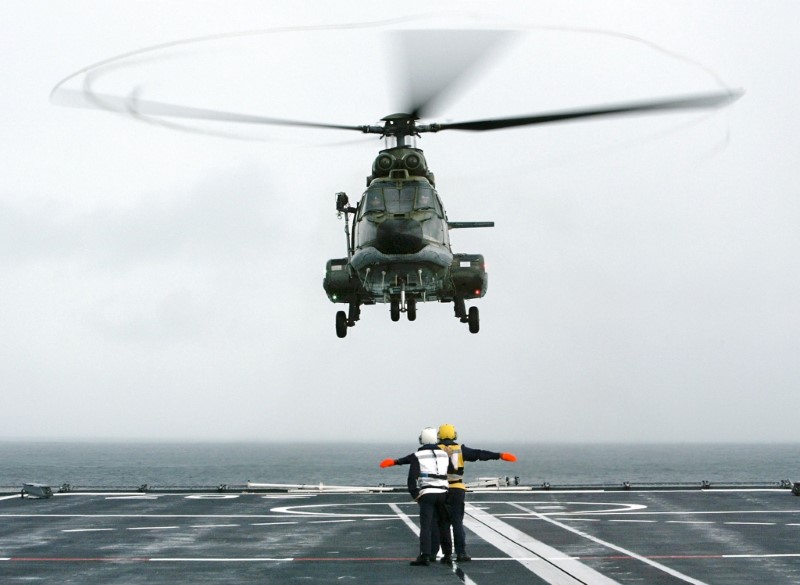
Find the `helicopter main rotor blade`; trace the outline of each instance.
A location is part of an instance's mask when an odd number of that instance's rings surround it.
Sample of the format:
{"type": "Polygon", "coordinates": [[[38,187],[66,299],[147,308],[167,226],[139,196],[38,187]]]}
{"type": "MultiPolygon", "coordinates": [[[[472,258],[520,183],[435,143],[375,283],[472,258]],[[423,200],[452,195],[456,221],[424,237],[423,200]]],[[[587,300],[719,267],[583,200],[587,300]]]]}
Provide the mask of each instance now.
{"type": "Polygon", "coordinates": [[[228,122],[302,127],[345,130],[354,130],[362,132],[371,132],[370,126],[350,126],[266,117],[222,111],[140,99],[133,95],[127,97],[61,88],[57,88],[50,97],[52,103],[65,106],[105,110],[142,117],[167,117],[228,122]]]}
{"type": "Polygon", "coordinates": [[[451,123],[431,124],[425,127],[418,126],[419,131],[436,132],[442,130],[454,130],[483,131],[530,125],[544,124],[583,118],[630,114],[646,112],[692,109],[702,109],[722,107],[740,98],[745,93],[741,90],[733,90],[725,92],[719,92],[674,99],[640,102],[611,106],[583,109],[507,118],[499,118],[451,123]]]}
{"type": "Polygon", "coordinates": [[[448,30],[409,30],[397,31],[393,36],[399,68],[404,69],[394,78],[402,85],[397,91],[406,93],[406,101],[401,111],[409,113],[414,118],[429,116],[433,106],[448,92],[453,90],[468,77],[477,73],[498,50],[516,35],[509,31],[487,30],[448,30]]]}

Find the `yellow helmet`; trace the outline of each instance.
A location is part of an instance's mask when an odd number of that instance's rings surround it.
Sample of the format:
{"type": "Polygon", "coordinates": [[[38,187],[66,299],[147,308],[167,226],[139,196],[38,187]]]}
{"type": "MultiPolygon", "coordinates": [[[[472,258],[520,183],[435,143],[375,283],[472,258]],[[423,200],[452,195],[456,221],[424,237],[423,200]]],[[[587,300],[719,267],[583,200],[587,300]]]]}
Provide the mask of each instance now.
{"type": "Polygon", "coordinates": [[[437,436],[439,440],[457,440],[457,433],[455,427],[451,424],[444,424],[439,427],[437,436]]]}

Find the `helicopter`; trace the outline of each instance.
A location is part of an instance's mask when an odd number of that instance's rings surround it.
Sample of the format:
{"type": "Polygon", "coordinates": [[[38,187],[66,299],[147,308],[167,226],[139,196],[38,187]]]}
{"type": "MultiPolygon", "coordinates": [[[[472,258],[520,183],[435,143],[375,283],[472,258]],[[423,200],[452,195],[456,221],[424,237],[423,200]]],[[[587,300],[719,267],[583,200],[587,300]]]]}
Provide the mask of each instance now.
{"type": "Polygon", "coordinates": [[[415,115],[397,113],[383,118],[384,126],[365,126],[363,132],[380,134],[392,139],[393,145],[381,151],[373,162],[371,175],[367,176],[367,188],[356,207],[350,207],[348,197],[344,192],[336,193],[336,210],[339,217],[345,215],[345,233],[347,237],[347,257],[327,261],[323,286],[331,302],[348,304],[348,311],[338,311],[336,315],[336,333],[341,339],[360,317],[361,306],[380,302],[389,304],[391,321],[399,321],[403,312],[411,322],[417,318],[417,303],[433,301],[453,303],[455,316],[468,326],[470,333],[478,333],[480,326],[478,306],[466,307],[466,301],[483,297],[487,292],[488,280],[483,256],[479,254],[452,253],[448,233],[450,229],[461,228],[494,227],[494,222],[452,222],[448,220],[443,203],[435,188],[435,179],[427,164],[423,151],[407,144],[405,139],[427,129],[417,126],[415,115]]]}
{"type": "MultiPolygon", "coordinates": [[[[141,99],[134,93],[126,97],[93,92],[88,75],[81,90],[67,89],[63,83],[80,74],[92,73],[88,67],[58,83],[51,93],[51,102],[61,105],[107,110],[146,120],[176,118],[250,124],[330,129],[381,135],[388,143],[375,157],[365,190],[354,207],[344,191],[335,194],[335,207],[338,218],[344,218],[347,249],[345,257],[327,260],[322,287],[331,302],[348,306],[335,314],[335,334],[342,339],[360,319],[362,305],[388,304],[391,321],[398,321],[404,312],[409,321],[416,321],[418,304],[426,302],[452,303],[455,317],[474,334],[480,331],[479,307],[465,304],[487,295],[488,277],[483,254],[453,252],[448,232],[453,229],[495,227],[492,221],[449,221],[424,153],[414,142],[422,134],[453,130],[481,132],[591,118],[668,111],[717,108],[730,104],[743,95],[743,91],[730,89],[700,94],[508,117],[490,118],[459,122],[421,123],[433,105],[497,45],[496,33],[481,40],[475,31],[404,31],[406,45],[400,49],[407,65],[403,78],[410,96],[403,111],[382,117],[379,125],[346,125],[257,116],[141,99]],[[450,55],[446,66],[431,60],[432,52],[450,55]],[[459,50],[453,48],[459,34],[459,50]],[[436,47],[431,47],[429,40],[436,39],[436,47]]],[[[105,66],[116,60],[111,58],[98,65],[105,66]]]]}
{"type": "Polygon", "coordinates": [[[417,318],[417,303],[433,301],[453,304],[455,317],[467,325],[470,333],[478,333],[480,329],[479,307],[473,305],[467,310],[466,301],[484,297],[487,291],[488,279],[483,254],[453,253],[448,234],[449,229],[495,227],[492,221],[462,222],[449,221],[422,150],[407,144],[407,138],[447,130],[484,131],[593,117],[652,111],[719,107],[739,98],[740,92],[718,92],[672,99],[625,104],[507,118],[497,118],[460,122],[417,124],[421,104],[408,113],[396,113],[382,118],[383,126],[357,126],[360,132],[378,134],[393,141],[392,146],[379,152],[372,165],[372,173],[367,178],[367,187],[356,207],[350,207],[348,196],[343,192],[336,193],[336,210],[339,217],[345,215],[345,233],[347,237],[347,257],[327,261],[323,286],[331,302],[348,304],[348,311],[337,311],[335,324],[337,337],[343,338],[360,318],[361,306],[388,302],[392,321],[398,321],[403,312],[411,322],[417,318]]]}

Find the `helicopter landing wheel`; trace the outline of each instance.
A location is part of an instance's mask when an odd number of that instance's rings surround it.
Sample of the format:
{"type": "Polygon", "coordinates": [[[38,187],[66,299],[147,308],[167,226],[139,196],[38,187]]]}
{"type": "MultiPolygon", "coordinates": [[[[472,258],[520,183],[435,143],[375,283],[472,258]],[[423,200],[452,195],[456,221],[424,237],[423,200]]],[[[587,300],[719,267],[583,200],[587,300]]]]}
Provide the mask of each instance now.
{"type": "Polygon", "coordinates": [[[409,321],[415,321],[417,315],[416,306],[416,299],[412,298],[408,298],[406,307],[407,313],[407,317],[409,321]]]}
{"type": "Polygon", "coordinates": [[[347,335],[348,321],[347,314],[343,311],[338,311],[336,314],[336,333],[339,338],[343,338],[347,335]]]}
{"type": "Polygon", "coordinates": [[[468,317],[468,325],[470,333],[474,334],[478,333],[480,328],[479,315],[479,308],[474,306],[469,308],[468,317]]]}
{"type": "Polygon", "coordinates": [[[399,321],[400,317],[400,302],[396,299],[392,299],[390,302],[390,312],[391,320],[395,322],[399,321]]]}

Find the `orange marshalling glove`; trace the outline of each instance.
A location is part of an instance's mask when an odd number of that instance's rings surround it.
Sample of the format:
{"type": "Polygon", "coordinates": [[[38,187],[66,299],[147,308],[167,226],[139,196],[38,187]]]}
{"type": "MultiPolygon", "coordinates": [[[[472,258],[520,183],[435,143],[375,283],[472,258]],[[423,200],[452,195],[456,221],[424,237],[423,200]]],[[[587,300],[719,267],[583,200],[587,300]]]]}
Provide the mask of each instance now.
{"type": "Polygon", "coordinates": [[[395,465],[395,461],[392,459],[388,458],[381,461],[380,466],[382,468],[390,467],[395,465]]]}
{"type": "Polygon", "coordinates": [[[510,453],[505,453],[505,452],[500,454],[500,458],[505,461],[515,462],[517,460],[516,456],[510,453]]]}

